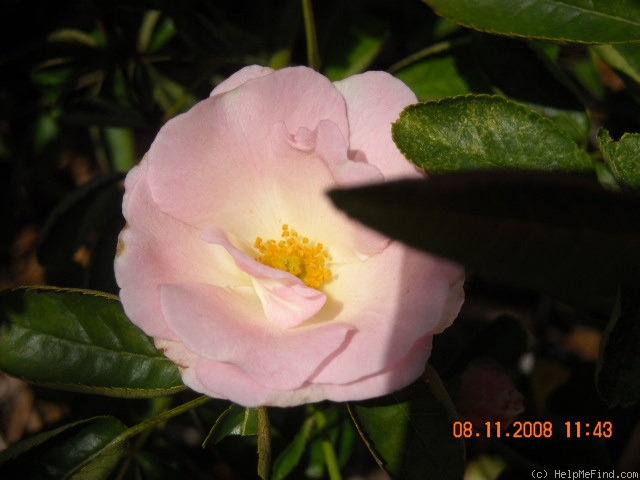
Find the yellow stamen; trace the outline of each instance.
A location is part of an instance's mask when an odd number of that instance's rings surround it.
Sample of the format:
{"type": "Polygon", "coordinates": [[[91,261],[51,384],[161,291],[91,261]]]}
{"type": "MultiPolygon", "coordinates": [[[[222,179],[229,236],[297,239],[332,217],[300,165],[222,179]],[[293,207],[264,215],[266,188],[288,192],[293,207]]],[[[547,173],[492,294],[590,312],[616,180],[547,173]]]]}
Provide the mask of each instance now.
{"type": "Polygon", "coordinates": [[[332,271],[326,266],[330,259],[327,249],[322,243],[312,243],[308,237],[302,237],[294,230],[290,230],[288,224],[282,224],[282,240],[277,241],[272,239],[265,241],[260,237],[255,238],[254,246],[260,254],[255,259],[264,264],[288,272],[298,277],[308,286],[312,288],[319,288],[332,279],[332,271]]]}

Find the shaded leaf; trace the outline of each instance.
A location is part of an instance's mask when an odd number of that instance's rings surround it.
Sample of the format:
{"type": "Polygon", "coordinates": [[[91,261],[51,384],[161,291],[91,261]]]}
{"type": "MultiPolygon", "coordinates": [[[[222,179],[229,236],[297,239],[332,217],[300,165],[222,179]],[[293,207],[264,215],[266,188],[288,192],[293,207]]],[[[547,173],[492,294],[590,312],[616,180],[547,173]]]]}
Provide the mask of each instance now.
{"type": "Polygon", "coordinates": [[[640,398],[640,297],[637,288],[623,289],[617,299],[613,313],[604,335],[601,346],[601,353],[598,363],[596,374],[596,384],[601,397],[611,406],[629,406],[635,404],[640,398]]]}
{"type": "Polygon", "coordinates": [[[408,159],[430,174],[448,171],[487,168],[521,168],[545,170],[587,170],[591,168],[590,158],[572,139],[556,128],[553,122],[525,106],[498,96],[470,95],[408,106],[392,126],[393,138],[401,151],[408,159]]]}
{"type": "Polygon", "coordinates": [[[453,422],[456,418],[455,410],[447,393],[436,373],[428,366],[427,380],[420,380],[405,389],[382,398],[369,401],[349,403],[348,408],[359,433],[381,467],[395,478],[423,480],[427,478],[435,478],[445,480],[458,480],[463,477],[464,465],[464,442],[453,437],[451,431],[453,422]]]}
{"type": "Polygon", "coordinates": [[[634,284],[640,276],[640,197],[606,190],[594,181],[559,173],[525,171],[495,171],[456,172],[432,177],[428,180],[401,181],[346,190],[334,190],[329,194],[336,205],[358,220],[388,235],[414,246],[459,261],[483,276],[546,292],[569,302],[609,312],[619,284],[634,284]]]}
{"type": "Polygon", "coordinates": [[[640,41],[640,4],[633,0],[618,0],[614,2],[587,2],[583,0],[520,0],[516,2],[512,0],[487,0],[480,2],[473,0],[423,0],[439,14],[470,28],[487,32],[512,36],[582,43],[610,43],[640,41]]]}
{"type": "Polygon", "coordinates": [[[122,456],[127,446],[126,440],[118,437],[127,429],[120,421],[112,417],[96,417],[66,425],[51,431],[42,433],[18,443],[0,453],[0,473],[2,478],[49,479],[56,480],[72,478],[95,480],[107,478],[122,456]]]}
{"type": "Polygon", "coordinates": [[[640,189],[640,134],[636,133],[626,133],[616,142],[611,138],[607,130],[601,128],[596,135],[605,160],[611,169],[616,179],[620,183],[640,189]]]}
{"type": "Polygon", "coordinates": [[[47,387],[120,397],[150,397],[171,394],[184,388],[177,367],[156,349],[151,339],[129,321],[116,297],[97,292],[77,290],[61,290],[49,287],[34,287],[4,292],[0,297],[0,367],[10,374],[47,387]]]}

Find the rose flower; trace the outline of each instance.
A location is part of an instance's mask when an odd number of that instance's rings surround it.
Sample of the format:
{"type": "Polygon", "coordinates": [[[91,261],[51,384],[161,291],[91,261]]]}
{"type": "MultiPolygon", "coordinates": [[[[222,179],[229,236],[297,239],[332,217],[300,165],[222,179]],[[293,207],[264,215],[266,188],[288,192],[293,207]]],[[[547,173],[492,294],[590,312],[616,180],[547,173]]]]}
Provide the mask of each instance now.
{"type": "Polygon", "coordinates": [[[350,220],[332,206],[325,192],[332,187],[344,187],[422,175],[399,152],[391,139],[391,125],[403,108],[417,99],[402,82],[383,72],[368,72],[335,83],[306,67],[277,70],[252,65],[239,71],[215,88],[210,97],[164,125],[142,161],[126,176],[123,209],[127,224],[120,236],[115,271],[125,312],[180,367],[184,383],[196,391],[247,406],[288,406],[323,400],[345,401],[375,397],[401,388],[420,376],[431,349],[432,336],[447,327],[456,316],[463,299],[461,267],[403,245],[350,220]]]}

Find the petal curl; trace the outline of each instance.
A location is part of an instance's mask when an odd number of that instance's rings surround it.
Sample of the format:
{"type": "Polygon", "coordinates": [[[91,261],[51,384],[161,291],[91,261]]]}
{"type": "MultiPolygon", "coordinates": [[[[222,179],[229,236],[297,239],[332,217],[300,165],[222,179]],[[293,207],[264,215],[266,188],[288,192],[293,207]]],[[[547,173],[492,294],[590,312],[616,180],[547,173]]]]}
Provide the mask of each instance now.
{"type": "Polygon", "coordinates": [[[392,140],[391,133],[392,123],[397,120],[401,111],[407,106],[417,102],[417,97],[402,81],[384,72],[373,71],[349,77],[334,84],[343,95],[347,104],[347,112],[350,128],[349,146],[354,160],[363,157],[382,171],[386,180],[420,176],[424,174],[403,156],[392,140]]]}
{"type": "Polygon", "coordinates": [[[222,246],[234,260],[239,268],[250,276],[254,287],[263,307],[267,318],[280,328],[291,328],[307,320],[318,312],[326,302],[326,295],[320,291],[306,286],[299,278],[287,272],[266,266],[252,258],[231,244],[226,235],[216,226],[203,231],[202,238],[208,242],[222,246]]]}

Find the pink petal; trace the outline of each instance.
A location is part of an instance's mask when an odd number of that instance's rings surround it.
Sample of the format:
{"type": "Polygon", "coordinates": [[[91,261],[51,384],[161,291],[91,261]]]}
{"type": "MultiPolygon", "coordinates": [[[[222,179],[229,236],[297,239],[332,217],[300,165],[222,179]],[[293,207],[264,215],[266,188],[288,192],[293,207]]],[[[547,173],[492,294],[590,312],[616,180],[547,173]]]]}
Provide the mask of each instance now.
{"type": "MultiPolygon", "coordinates": [[[[198,392],[204,393],[206,388],[199,380],[195,372],[195,366],[198,362],[200,358],[192,352],[185,348],[184,344],[178,341],[174,341],[157,338],[154,338],[155,347],[163,352],[165,356],[172,360],[178,367],[180,371],[183,383],[198,392]]],[[[212,393],[209,396],[219,396],[212,393]]]]}
{"type": "Polygon", "coordinates": [[[236,226],[241,229],[243,224],[255,225],[266,220],[260,216],[265,206],[282,204],[279,192],[289,184],[315,184],[314,193],[323,178],[315,179],[316,167],[309,162],[300,163],[300,152],[293,153],[284,161],[269,150],[276,124],[284,124],[288,132],[294,132],[303,127],[313,131],[321,120],[329,119],[337,125],[344,138],[348,137],[349,131],[344,100],[336,88],[324,77],[308,68],[296,67],[281,70],[250,80],[238,87],[200,102],[187,112],[171,120],[162,128],[151,147],[147,156],[150,162],[150,184],[154,198],[163,211],[190,224],[203,228],[212,225],[236,226]]]}
{"type": "Polygon", "coordinates": [[[274,72],[272,68],[256,65],[252,65],[243,68],[230,76],[214,88],[210,95],[211,96],[219,95],[226,92],[234,89],[242,85],[248,81],[268,75],[274,72]]]}
{"type": "Polygon", "coordinates": [[[349,348],[337,353],[313,379],[314,383],[349,383],[381,371],[405,356],[413,346],[416,339],[440,331],[442,324],[451,322],[458,312],[463,298],[462,283],[458,284],[455,296],[450,293],[450,284],[460,277],[461,268],[445,267],[438,258],[405,246],[393,241],[381,254],[373,256],[360,264],[349,265],[340,270],[338,278],[326,286],[325,291],[329,297],[347,299],[337,320],[354,325],[358,330],[349,343],[349,348]]]}
{"type": "Polygon", "coordinates": [[[297,389],[286,391],[279,390],[258,384],[241,370],[233,365],[203,359],[199,359],[190,373],[188,385],[198,391],[212,395],[216,392],[224,392],[224,394],[216,394],[217,398],[224,398],[247,407],[266,406],[286,407],[326,400],[341,401],[366,399],[384,395],[408,385],[421,375],[431,350],[431,337],[425,337],[417,341],[407,356],[383,371],[350,384],[324,384],[308,383],[297,389]]]}
{"type": "Polygon", "coordinates": [[[313,328],[302,328],[283,330],[271,327],[264,317],[261,304],[251,290],[228,289],[202,284],[161,285],[161,300],[163,312],[168,323],[188,349],[197,355],[218,362],[229,363],[238,367],[257,383],[280,391],[299,387],[316,371],[329,355],[342,347],[353,328],[345,324],[335,323],[323,325],[313,328]]]}
{"type": "Polygon", "coordinates": [[[397,120],[401,111],[407,106],[417,102],[417,97],[403,82],[384,72],[368,72],[350,77],[334,83],[347,102],[347,112],[351,132],[349,141],[352,159],[364,159],[379,168],[387,180],[399,178],[414,177],[423,175],[418,169],[405,159],[392,141],[391,132],[391,124],[397,120]]]}
{"type": "Polygon", "coordinates": [[[201,240],[199,231],[172,218],[161,212],[151,197],[148,182],[148,163],[144,160],[127,176],[123,212],[128,224],[120,234],[118,252],[114,264],[116,279],[121,290],[120,295],[126,314],[149,335],[170,339],[176,337],[164,320],[161,312],[158,285],[165,282],[201,282],[226,284],[239,282],[237,268],[222,248],[210,245],[201,240]]]}

